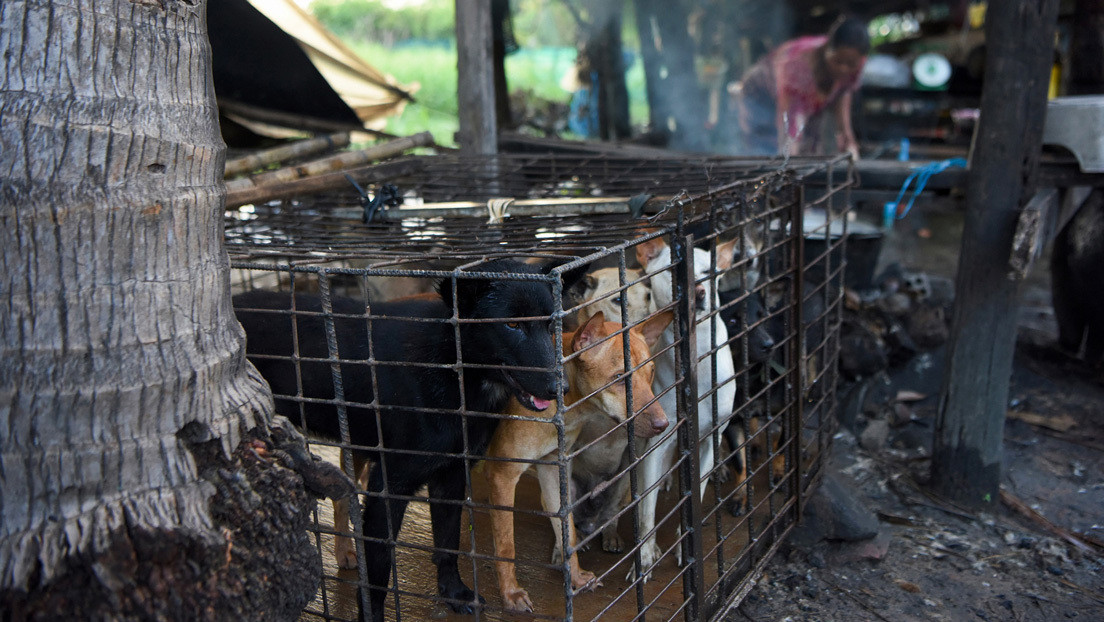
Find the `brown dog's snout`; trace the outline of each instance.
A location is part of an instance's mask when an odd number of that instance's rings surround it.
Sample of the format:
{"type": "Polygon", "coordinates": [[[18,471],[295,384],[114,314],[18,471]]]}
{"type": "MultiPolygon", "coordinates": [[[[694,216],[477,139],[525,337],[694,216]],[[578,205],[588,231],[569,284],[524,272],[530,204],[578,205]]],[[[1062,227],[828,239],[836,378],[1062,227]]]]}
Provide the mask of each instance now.
{"type": "Polygon", "coordinates": [[[643,438],[650,438],[659,435],[669,427],[669,421],[662,408],[658,403],[653,403],[642,411],[638,413],[635,425],[636,436],[643,438]]]}
{"type": "Polygon", "coordinates": [[[695,289],[695,303],[697,311],[704,310],[705,307],[704,304],[706,296],[706,291],[704,286],[699,284],[695,289]]]}
{"type": "Polygon", "coordinates": [[[652,428],[653,436],[658,435],[665,431],[669,425],[669,421],[660,409],[659,415],[652,420],[652,428]]]}

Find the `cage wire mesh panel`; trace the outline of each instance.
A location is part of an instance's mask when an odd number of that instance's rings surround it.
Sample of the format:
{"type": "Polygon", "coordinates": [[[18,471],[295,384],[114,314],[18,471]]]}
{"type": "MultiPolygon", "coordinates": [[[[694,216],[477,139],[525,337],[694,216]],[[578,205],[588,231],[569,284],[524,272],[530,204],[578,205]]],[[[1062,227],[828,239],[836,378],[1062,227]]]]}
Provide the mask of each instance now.
{"type": "Polygon", "coordinates": [[[402,197],[402,205],[366,210],[355,189],[229,210],[225,221],[236,307],[247,332],[249,357],[273,385],[278,410],[311,435],[313,450],[357,477],[358,504],[319,503],[313,529],[326,573],[321,590],[302,618],[344,620],[370,615],[372,596],[387,619],[511,619],[518,609],[547,620],[715,620],[740,601],[799,515],[802,500],[815,485],[833,430],[850,168],[839,159],[758,160],[731,158],[660,159],[546,156],[404,158],[360,172],[357,179],[369,199],[387,192],[402,197]],[[548,358],[518,356],[534,346],[547,347],[548,358]],[[468,587],[487,601],[470,609],[468,587]]]}

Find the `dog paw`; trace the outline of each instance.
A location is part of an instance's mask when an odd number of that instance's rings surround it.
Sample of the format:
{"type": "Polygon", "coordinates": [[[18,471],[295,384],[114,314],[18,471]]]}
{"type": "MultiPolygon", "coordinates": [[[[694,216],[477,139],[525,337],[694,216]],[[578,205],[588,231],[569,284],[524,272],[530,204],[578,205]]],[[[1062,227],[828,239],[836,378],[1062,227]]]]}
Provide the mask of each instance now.
{"type": "MultiPolygon", "coordinates": [[[[657,545],[653,542],[645,542],[641,547],[640,552],[642,575],[642,580],[646,583],[651,577],[652,568],[659,556],[659,550],[657,545]]],[[[627,575],[626,580],[631,581],[635,580],[636,571],[635,566],[631,566],[627,575]]]]}
{"type": "Polygon", "coordinates": [[[733,499],[726,504],[726,508],[730,515],[737,517],[744,515],[744,499],[739,497],[733,499]]]}
{"type": "Polygon", "coordinates": [[[620,553],[623,551],[624,545],[623,541],[620,536],[615,530],[611,533],[602,532],[602,547],[604,551],[611,553],[620,553]]]}
{"type": "Polygon", "coordinates": [[[447,593],[443,590],[439,591],[440,595],[446,599],[450,608],[456,613],[468,615],[473,614],[486,603],[484,598],[465,586],[461,586],[461,588],[447,593]]]}
{"type": "Polygon", "coordinates": [[[572,575],[572,587],[576,590],[582,590],[591,591],[602,585],[594,573],[580,569],[578,573],[572,575]]]}
{"type": "Polygon", "coordinates": [[[731,480],[731,475],[728,469],[724,467],[715,470],[712,475],[711,479],[715,485],[721,485],[727,483],[731,480]]]}
{"type": "Polygon", "coordinates": [[[554,547],[551,558],[551,564],[562,564],[564,560],[563,552],[559,545],[554,547]]]}
{"type": "Polygon", "coordinates": [[[334,550],[335,559],[338,567],[342,569],[356,569],[358,566],[354,541],[350,538],[340,536],[335,539],[334,550]]]}
{"type": "Polygon", "coordinates": [[[529,596],[526,590],[522,588],[517,588],[504,591],[502,596],[504,605],[508,611],[517,612],[533,612],[533,605],[529,596]]]}

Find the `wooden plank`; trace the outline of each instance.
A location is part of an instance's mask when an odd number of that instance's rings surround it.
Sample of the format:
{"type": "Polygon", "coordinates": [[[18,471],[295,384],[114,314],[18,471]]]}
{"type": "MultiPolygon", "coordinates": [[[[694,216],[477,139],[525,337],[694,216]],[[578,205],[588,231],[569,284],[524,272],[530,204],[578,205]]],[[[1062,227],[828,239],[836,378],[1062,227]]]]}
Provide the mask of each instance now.
{"type": "MultiPolygon", "coordinates": [[[[465,513],[459,565],[464,580],[488,600],[478,619],[490,622],[565,619],[564,571],[548,561],[555,541],[548,517],[543,516],[538,482],[528,474],[517,483],[514,517],[518,576],[537,608],[532,618],[504,611],[491,558],[495,553],[488,509],[488,483],[478,466],[471,474],[471,500],[478,505],[465,513]]],[[[703,583],[711,589],[727,579],[717,574],[718,556],[724,556],[726,572],[740,574],[745,568],[755,576],[759,574],[759,554],[751,555],[755,545],[771,545],[774,534],[780,534],[784,493],[776,491],[773,502],[768,499],[772,487],[765,468],[759,468],[753,479],[754,509],[750,515],[734,517],[725,510],[717,508],[701,531],[703,583]],[[749,538],[749,530],[757,534],[754,543],[749,538]],[[717,537],[718,523],[723,537],[717,537]]],[[[436,570],[432,560],[432,530],[427,504],[419,500],[409,504],[396,549],[401,587],[400,604],[403,620],[441,620],[445,622],[470,622],[473,617],[454,613],[432,599],[436,594],[436,570]]],[[[621,518],[619,531],[626,545],[621,553],[604,552],[598,533],[579,556],[580,566],[599,575],[603,584],[592,592],[582,592],[572,598],[573,619],[582,622],[614,621],[640,619],[635,587],[629,574],[633,566],[632,514],[630,510],[621,518]]],[[[687,596],[680,578],[686,571],[677,565],[673,548],[679,546],[677,530],[679,519],[678,511],[657,523],[657,541],[665,553],[648,582],[640,586],[648,620],[681,620],[685,616],[687,596]]],[[[333,519],[330,501],[319,501],[318,521],[323,533],[311,535],[319,540],[327,590],[319,592],[300,620],[325,620],[320,612],[327,611],[340,619],[356,619],[356,570],[338,569],[333,551],[333,519]]],[[[677,490],[660,491],[659,507],[667,511],[680,501],[677,490]]],[[[312,444],[311,451],[334,463],[338,452],[332,447],[312,444]]],[[[389,594],[385,619],[394,620],[394,597],[389,594]]],[[[734,481],[721,485],[718,494],[733,494],[734,481]]],[[[738,582],[738,586],[749,587],[753,581],[738,582]]],[[[706,492],[706,503],[711,500],[714,490],[706,492]]]]}
{"type": "Polygon", "coordinates": [[[1019,209],[1034,192],[1046,109],[1046,97],[1052,53],[1050,46],[1026,46],[1023,41],[1053,41],[1059,0],[1022,0],[990,5],[986,18],[987,66],[982,97],[982,108],[967,186],[967,209],[956,283],[955,307],[934,441],[931,482],[937,494],[968,507],[993,509],[999,501],[1003,433],[1017,324],[1017,282],[1006,278],[1019,209]]]}

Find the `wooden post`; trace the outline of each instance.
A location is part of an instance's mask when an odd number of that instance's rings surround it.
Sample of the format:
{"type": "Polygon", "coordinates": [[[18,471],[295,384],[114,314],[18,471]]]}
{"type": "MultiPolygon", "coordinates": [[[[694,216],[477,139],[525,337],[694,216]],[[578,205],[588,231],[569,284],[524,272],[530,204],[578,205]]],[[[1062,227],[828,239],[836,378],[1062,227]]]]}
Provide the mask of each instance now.
{"type": "Polygon", "coordinates": [[[688,15],[685,3],[669,2],[662,0],[635,0],[634,4],[644,66],[651,123],[655,129],[669,134],[669,147],[682,150],[699,151],[706,149],[708,142],[704,127],[707,95],[698,84],[694,61],[694,42],[687,30],[688,15]],[[656,48],[657,36],[662,50],[656,48]]]}
{"type": "Polygon", "coordinates": [[[600,135],[603,140],[616,140],[628,138],[631,134],[631,129],[621,33],[622,25],[622,6],[617,3],[600,0],[591,5],[590,12],[594,19],[593,30],[588,34],[587,48],[592,60],[592,67],[597,71],[599,84],[599,109],[600,135]]]}
{"type": "Polygon", "coordinates": [[[1010,254],[1019,211],[1033,193],[1046,108],[1046,96],[1059,0],[1019,0],[990,4],[986,19],[987,60],[976,146],[967,183],[967,209],[956,283],[956,299],[946,368],[934,438],[931,481],[936,493],[968,507],[981,508],[998,504],[1003,433],[1017,324],[1017,282],[1008,278],[1010,254]]]}
{"type": "Polygon", "coordinates": [[[478,154],[497,154],[497,130],[492,53],[491,4],[483,0],[456,0],[456,25],[458,68],[458,96],[459,122],[458,141],[463,151],[478,154]]]}

